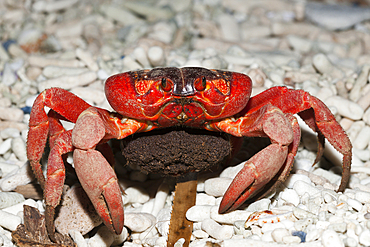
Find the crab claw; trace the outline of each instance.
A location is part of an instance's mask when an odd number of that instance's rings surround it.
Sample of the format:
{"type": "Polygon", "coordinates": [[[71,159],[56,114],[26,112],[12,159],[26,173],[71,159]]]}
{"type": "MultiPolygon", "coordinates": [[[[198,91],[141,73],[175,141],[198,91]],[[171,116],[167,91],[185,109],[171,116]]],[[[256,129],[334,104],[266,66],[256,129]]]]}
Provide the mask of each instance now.
{"type": "Polygon", "coordinates": [[[237,208],[266,185],[278,172],[287,158],[288,150],[287,146],[276,144],[272,144],[259,152],[248,161],[245,164],[241,171],[236,176],[225,193],[219,208],[219,213],[222,213],[233,210],[237,208]]]}
{"type": "Polygon", "coordinates": [[[120,234],[123,228],[124,220],[123,201],[122,203],[121,191],[115,174],[113,169],[100,152],[95,150],[86,150],[74,149],[73,157],[75,164],[75,170],[81,184],[104,223],[108,228],[118,234],[120,234]]]}

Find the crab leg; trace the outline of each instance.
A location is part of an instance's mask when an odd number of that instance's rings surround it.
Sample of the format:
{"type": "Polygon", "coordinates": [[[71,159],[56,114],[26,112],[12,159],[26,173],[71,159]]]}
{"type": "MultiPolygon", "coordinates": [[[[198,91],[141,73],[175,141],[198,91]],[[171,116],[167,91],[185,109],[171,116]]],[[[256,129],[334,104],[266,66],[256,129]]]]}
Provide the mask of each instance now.
{"type": "Polygon", "coordinates": [[[352,146],[348,137],[326,105],[319,99],[302,90],[294,90],[283,87],[273,87],[251,98],[243,112],[252,112],[257,110],[268,103],[278,107],[280,109],[285,113],[295,114],[297,113],[306,123],[309,127],[318,133],[319,145],[318,154],[315,162],[317,162],[323,151],[324,136],[331,143],[336,150],[343,154],[343,171],[341,183],[338,189],[339,192],[343,192],[349,180],[352,154],[352,146]]]}
{"type": "Polygon", "coordinates": [[[75,122],[80,113],[91,106],[75,95],[63,89],[57,88],[52,88],[44,91],[37,97],[32,108],[31,115],[30,113],[29,128],[27,146],[27,156],[34,173],[42,188],[44,187],[45,181],[40,163],[41,158],[47,141],[49,130],[49,119],[44,110],[45,106],[49,107],[54,110],[67,119],[72,122],[75,122]]]}
{"type": "Polygon", "coordinates": [[[297,150],[300,136],[300,132],[297,127],[296,119],[291,116],[287,116],[278,108],[271,105],[265,105],[258,110],[236,120],[228,119],[218,122],[210,124],[210,126],[236,136],[265,136],[269,137],[272,143],[255,155],[245,163],[244,167],[236,176],[226,192],[220,205],[219,212],[222,213],[237,208],[246,200],[260,191],[269,181],[277,175],[279,181],[283,180],[290,169],[293,162],[293,158],[297,150]]]}
{"type": "Polygon", "coordinates": [[[86,110],[80,115],[72,132],[72,144],[75,149],[73,155],[75,166],[75,170],[82,186],[89,197],[95,208],[103,220],[106,226],[117,234],[121,233],[123,226],[124,219],[123,204],[121,196],[121,192],[118,181],[113,169],[101,153],[95,150],[96,145],[107,139],[115,138],[120,139],[139,131],[144,130],[148,127],[146,123],[133,120],[126,120],[121,117],[115,116],[104,110],[91,107],[86,110]]]}

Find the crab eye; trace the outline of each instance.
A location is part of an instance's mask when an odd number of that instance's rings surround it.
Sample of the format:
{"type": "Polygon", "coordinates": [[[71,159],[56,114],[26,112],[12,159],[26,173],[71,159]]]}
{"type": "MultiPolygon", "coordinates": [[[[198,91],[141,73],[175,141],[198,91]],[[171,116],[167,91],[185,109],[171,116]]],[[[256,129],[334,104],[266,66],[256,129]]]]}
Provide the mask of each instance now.
{"type": "Polygon", "coordinates": [[[172,86],[171,82],[166,78],[162,78],[161,83],[161,87],[165,92],[169,92],[171,90],[172,86]]]}
{"type": "Polygon", "coordinates": [[[206,88],[206,82],[207,82],[205,77],[201,77],[203,78],[197,78],[194,83],[194,86],[197,91],[204,91],[206,88]]]}

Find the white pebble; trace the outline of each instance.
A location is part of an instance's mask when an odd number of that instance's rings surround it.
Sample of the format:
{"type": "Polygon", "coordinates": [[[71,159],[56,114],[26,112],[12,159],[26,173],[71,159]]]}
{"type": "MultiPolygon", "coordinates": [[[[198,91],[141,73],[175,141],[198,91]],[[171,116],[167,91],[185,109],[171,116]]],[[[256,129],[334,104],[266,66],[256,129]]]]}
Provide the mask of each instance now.
{"type": "Polygon", "coordinates": [[[301,243],[301,238],[298,236],[284,236],[283,239],[283,243],[286,244],[297,244],[301,243]]]}
{"type": "Polygon", "coordinates": [[[16,228],[22,221],[21,217],[15,215],[4,211],[2,210],[0,210],[0,226],[12,231],[16,230],[16,228]]]}
{"type": "Polygon", "coordinates": [[[149,48],[148,53],[148,58],[150,62],[153,67],[157,67],[163,65],[164,61],[164,52],[162,48],[158,46],[153,46],[149,48]]]}
{"type": "Polygon", "coordinates": [[[125,213],[124,218],[125,216],[124,225],[134,232],[142,232],[146,230],[150,227],[154,225],[156,221],[156,219],[152,214],[146,213],[125,213]]]}
{"type": "Polygon", "coordinates": [[[158,212],[163,209],[166,202],[167,197],[169,193],[169,186],[164,181],[159,187],[155,196],[154,204],[153,206],[152,215],[157,216],[158,212]]]}
{"type": "Polygon", "coordinates": [[[277,223],[264,223],[261,228],[262,233],[266,233],[267,232],[272,231],[279,228],[285,228],[285,225],[284,224],[280,222],[275,222],[277,223]]]}
{"type": "Polygon", "coordinates": [[[363,65],[360,75],[357,78],[350,92],[349,97],[352,101],[357,102],[361,96],[363,88],[366,84],[367,82],[370,69],[370,65],[368,64],[364,64],[366,65],[363,65]]]}
{"type": "Polygon", "coordinates": [[[300,36],[294,35],[289,35],[286,37],[289,44],[293,49],[294,50],[295,50],[302,53],[307,53],[311,50],[312,46],[312,41],[308,39],[306,39],[300,36]]]}
{"type": "Polygon", "coordinates": [[[87,66],[90,70],[94,71],[98,71],[99,68],[96,62],[93,58],[91,53],[88,51],[84,50],[80,48],[77,48],[75,52],[76,52],[76,57],[83,61],[87,66]]]}
{"type": "Polygon", "coordinates": [[[142,47],[138,47],[134,49],[133,53],[136,59],[143,67],[144,68],[151,68],[150,63],[148,59],[146,51],[142,47]]]}
{"type": "Polygon", "coordinates": [[[6,176],[13,171],[17,170],[19,169],[19,165],[17,165],[10,161],[3,161],[1,162],[0,160],[0,169],[3,174],[2,177],[5,177],[6,176]]]}
{"type": "Polygon", "coordinates": [[[42,73],[45,77],[50,78],[56,78],[61,76],[72,75],[70,76],[78,75],[83,73],[88,72],[88,69],[84,67],[70,67],[56,66],[50,65],[52,66],[47,66],[43,69],[42,73]]]}
{"type": "Polygon", "coordinates": [[[18,129],[14,128],[7,128],[3,129],[0,133],[2,139],[5,139],[19,137],[20,135],[20,131],[18,129]]]}
{"type": "Polygon", "coordinates": [[[125,188],[125,193],[123,196],[123,202],[124,204],[135,203],[143,203],[147,202],[150,198],[148,192],[144,189],[140,187],[130,187],[126,189],[125,188]]]}
{"type": "MultiPolygon", "coordinates": [[[[296,181],[303,181],[309,184],[311,183],[311,181],[309,177],[305,175],[301,174],[291,174],[287,179],[285,182],[285,186],[286,184],[287,188],[292,189],[296,181]]],[[[311,165],[312,167],[312,164],[311,165]]]]}
{"type": "Polygon", "coordinates": [[[80,0],[63,0],[54,2],[44,1],[38,1],[34,3],[32,7],[34,11],[39,12],[53,12],[58,11],[72,7],[73,5],[79,1],[80,0]]]}
{"type": "Polygon", "coordinates": [[[118,235],[114,234],[114,236],[113,234],[114,240],[112,244],[112,246],[114,246],[121,245],[127,238],[129,234],[128,233],[127,227],[126,229],[125,226],[122,230],[121,234],[118,235]]]}
{"type": "Polygon", "coordinates": [[[304,219],[308,217],[315,217],[313,216],[315,215],[310,212],[306,210],[302,209],[298,207],[295,207],[293,210],[293,212],[294,216],[298,218],[299,219],[304,219]]]}
{"type": "Polygon", "coordinates": [[[12,140],[13,139],[9,138],[7,139],[1,143],[0,144],[0,155],[2,155],[9,151],[11,148],[11,144],[12,140]]]}
{"type": "Polygon", "coordinates": [[[272,237],[275,242],[282,243],[283,241],[283,237],[287,236],[291,236],[290,235],[289,231],[285,228],[277,228],[273,230],[271,234],[272,237]]]}
{"type": "Polygon", "coordinates": [[[22,185],[24,185],[30,183],[34,178],[31,171],[29,170],[31,169],[27,162],[23,166],[18,169],[13,171],[6,176],[1,179],[0,180],[0,187],[2,191],[10,191],[14,190],[17,186],[22,185]]]}
{"type": "Polygon", "coordinates": [[[344,245],[342,241],[338,235],[334,230],[328,229],[323,232],[321,237],[321,241],[324,247],[344,247],[344,245]]]}
{"type": "Polygon", "coordinates": [[[221,14],[217,19],[218,23],[220,26],[220,28],[223,38],[228,41],[232,41],[234,42],[239,40],[240,39],[239,30],[238,24],[236,20],[232,15],[226,14],[221,14]]]}
{"type": "Polygon", "coordinates": [[[23,201],[16,204],[3,209],[1,209],[5,212],[7,212],[16,215],[18,213],[23,211],[23,206],[26,205],[39,209],[39,205],[38,204],[35,200],[31,199],[27,199],[23,201]]]}
{"type": "Polygon", "coordinates": [[[360,106],[356,103],[339,96],[332,96],[328,98],[327,98],[324,103],[330,108],[331,107],[335,107],[340,115],[344,117],[346,117],[353,120],[359,120],[363,117],[364,111],[361,106],[360,106]]]}
{"type": "Polygon", "coordinates": [[[211,219],[207,219],[201,222],[203,223],[201,224],[202,230],[203,230],[209,234],[209,235],[218,240],[222,240],[229,239],[232,237],[233,233],[233,226],[226,225],[222,226],[215,221],[211,219]]]}
{"type": "Polygon", "coordinates": [[[361,150],[366,148],[370,141],[370,126],[365,126],[364,128],[360,130],[359,134],[358,134],[356,139],[354,140],[353,145],[354,147],[361,150]]]}
{"type": "Polygon", "coordinates": [[[196,230],[194,231],[193,231],[192,235],[196,238],[200,239],[204,239],[209,237],[209,233],[208,235],[205,231],[201,230],[196,230]]]}
{"type": "Polygon", "coordinates": [[[231,178],[234,179],[235,177],[244,166],[244,164],[248,161],[246,161],[234,166],[226,167],[228,168],[224,169],[220,174],[220,178],[221,177],[231,178]]]}
{"type": "Polygon", "coordinates": [[[91,237],[88,241],[88,246],[90,247],[94,247],[111,246],[114,240],[114,235],[106,226],[102,226],[93,237],[91,237]]]}
{"type": "Polygon", "coordinates": [[[362,203],[357,200],[349,198],[347,200],[348,205],[352,207],[354,209],[359,212],[362,208],[363,207],[362,203]]]}
{"type": "Polygon", "coordinates": [[[20,161],[27,161],[26,149],[26,145],[22,138],[22,137],[18,136],[20,137],[13,138],[11,143],[11,147],[13,152],[20,161]]]}
{"type": "Polygon", "coordinates": [[[71,60],[54,58],[48,58],[44,56],[40,56],[33,55],[29,56],[28,61],[30,64],[31,65],[38,67],[45,67],[50,65],[66,67],[84,67],[85,65],[84,63],[76,59],[71,60]]]}
{"type": "Polygon", "coordinates": [[[22,110],[18,108],[12,107],[1,107],[0,105],[0,119],[11,121],[20,122],[23,120],[24,114],[22,110]]]}
{"type": "Polygon", "coordinates": [[[215,197],[208,195],[204,193],[197,193],[196,198],[196,205],[215,205],[216,200],[215,197]]]}
{"type": "Polygon", "coordinates": [[[291,203],[295,206],[299,205],[300,199],[296,191],[292,189],[286,189],[280,193],[280,198],[286,201],[287,202],[291,203]]]}
{"type": "Polygon", "coordinates": [[[223,177],[225,178],[211,178],[206,180],[204,184],[205,188],[204,186],[205,191],[207,194],[212,196],[217,197],[223,196],[229,186],[232,181],[232,179],[231,178],[227,178],[223,177]]]}
{"type": "Polygon", "coordinates": [[[345,222],[340,222],[342,223],[334,223],[329,225],[329,229],[331,229],[338,233],[342,233],[343,234],[346,230],[347,226],[345,222]]]}
{"type": "Polygon", "coordinates": [[[370,246],[370,230],[368,229],[364,229],[366,230],[363,230],[361,234],[359,236],[359,241],[362,245],[366,246],[370,246]]]}
{"type": "Polygon", "coordinates": [[[270,206],[271,202],[270,199],[265,198],[260,200],[259,200],[250,204],[246,210],[247,211],[252,212],[268,210],[270,206]]]}
{"type": "Polygon", "coordinates": [[[341,180],[341,176],[332,172],[325,170],[321,168],[317,168],[314,172],[313,170],[313,174],[320,176],[326,179],[332,183],[334,184],[339,183],[337,182],[341,180]]]}
{"type": "Polygon", "coordinates": [[[342,75],[338,68],[335,67],[324,54],[320,53],[315,55],[314,55],[312,59],[313,65],[321,74],[325,74],[332,75],[335,77],[337,77],[341,78],[342,76],[342,75]]]}
{"type": "Polygon", "coordinates": [[[3,209],[11,206],[24,201],[25,199],[23,195],[15,192],[0,192],[0,209],[3,209]]]}
{"type": "Polygon", "coordinates": [[[102,90],[90,87],[75,87],[69,91],[76,95],[88,102],[91,102],[96,105],[100,105],[106,99],[104,91],[102,90]]]}
{"type": "Polygon", "coordinates": [[[311,225],[307,227],[306,243],[307,242],[311,242],[316,240],[320,237],[321,233],[321,230],[319,230],[313,225],[311,225]]]}
{"type": "Polygon", "coordinates": [[[362,203],[370,203],[370,194],[369,192],[361,191],[356,191],[355,196],[355,198],[353,198],[361,202],[362,203]]]}
{"type": "Polygon", "coordinates": [[[296,181],[293,187],[293,188],[297,193],[297,194],[302,196],[303,194],[307,193],[311,196],[312,196],[316,195],[320,193],[320,190],[307,183],[303,181],[296,181]]]}
{"type": "Polygon", "coordinates": [[[196,222],[202,221],[206,219],[209,219],[211,214],[211,208],[214,206],[206,205],[195,205],[197,206],[193,206],[187,210],[186,214],[186,218],[190,221],[198,221],[196,222]]]}
{"type": "Polygon", "coordinates": [[[48,88],[55,87],[59,87],[68,90],[78,86],[84,86],[89,84],[97,79],[97,73],[92,71],[87,71],[89,72],[82,73],[78,75],[64,75],[57,78],[55,78],[43,81],[38,83],[38,90],[41,92],[48,88]]]}
{"type": "Polygon", "coordinates": [[[82,234],[79,231],[72,229],[68,232],[69,235],[77,245],[79,247],[87,247],[87,243],[84,238],[82,234]]]}
{"type": "Polygon", "coordinates": [[[251,214],[251,212],[242,210],[235,210],[231,212],[220,214],[218,212],[218,206],[213,206],[210,211],[210,215],[211,219],[212,219],[219,223],[226,224],[232,224],[236,221],[243,220],[247,219],[251,214]]]}
{"type": "Polygon", "coordinates": [[[170,222],[171,216],[171,207],[166,207],[164,208],[158,212],[157,219],[156,227],[161,236],[166,236],[168,235],[170,222]]]}

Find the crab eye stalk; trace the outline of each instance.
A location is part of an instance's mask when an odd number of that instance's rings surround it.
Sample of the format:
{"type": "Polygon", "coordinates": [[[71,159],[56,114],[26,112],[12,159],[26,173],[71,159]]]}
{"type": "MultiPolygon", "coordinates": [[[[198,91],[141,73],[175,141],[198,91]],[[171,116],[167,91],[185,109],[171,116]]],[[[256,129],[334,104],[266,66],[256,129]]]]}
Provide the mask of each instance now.
{"type": "Polygon", "coordinates": [[[201,77],[203,78],[197,78],[194,82],[194,86],[197,91],[203,91],[207,88],[206,87],[207,82],[206,77],[201,77]]]}
{"type": "Polygon", "coordinates": [[[170,81],[168,79],[163,77],[161,80],[161,89],[162,87],[163,91],[168,92],[172,89],[172,85],[170,81]]]}

